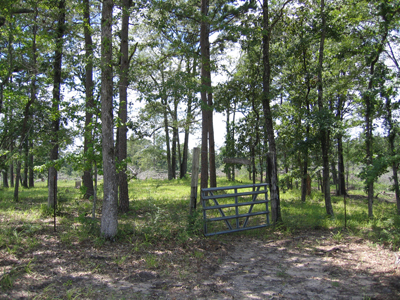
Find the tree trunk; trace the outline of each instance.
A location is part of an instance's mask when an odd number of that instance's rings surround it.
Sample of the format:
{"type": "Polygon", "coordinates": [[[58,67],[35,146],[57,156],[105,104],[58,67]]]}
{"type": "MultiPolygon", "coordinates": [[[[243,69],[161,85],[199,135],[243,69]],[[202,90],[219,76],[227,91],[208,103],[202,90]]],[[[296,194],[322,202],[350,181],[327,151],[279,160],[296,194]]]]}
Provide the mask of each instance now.
{"type": "MultiPolygon", "coordinates": [[[[255,152],[255,142],[254,144],[251,137],[250,139],[250,147],[251,159],[252,173],[250,173],[251,175],[249,176],[253,178],[252,179],[253,185],[256,184],[256,169],[255,152]]],[[[253,189],[254,191],[254,188],[253,189]]]]}
{"type": "MultiPolygon", "coordinates": [[[[337,138],[338,165],[338,186],[337,195],[339,196],[346,195],[345,176],[345,167],[343,149],[343,136],[340,132],[337,138]]],[[[338,101],[337,117],[341,122],[343,119],[342,115],[343,105],[343,97],[344,96],[340,95],[338,101]]]]}
{"type": "Polygon", "coordinates": [[[273,28],[270,25],[270,21],[268,0],[264,0],[263,3],[263,80],[263,88],[262,101],[265,120],[265,126],[268,142],[269,151],[268,158],[268,168],[270,168],[270,174],[269,178],[270,186],[271,210],[271,218],[273,223],[275,224],[282,221],[280,203],[278,183],[278,176],[277,159],[276,146],[274,132],[273,120],[270,105],[271,98],[270,91],[271,76],[270,53],[270,43],[273,28]]]}
{"type": "MultiPolygon", "coordinates": [[[[30,154],[29,157],[29,188],[33,188],[34,186],[34,158],[33,154],[30,154]]],[[[30,148],[33,149],[33,142],[31,142],[31,144],[30,148]]]]}
{"type": "Polygon", "coordinates": [[[398,167],[396,163],[394,161],[392,164],[393,178],[395,194],[396,198],[397,210],[397,214],[400,215],[400,192],[398,176],[398,167]]]}
{"type": "MultiPolygon", "coordinates": [[[[236,156],[235,145],[235,128],[236,110],[236,101],[234,104],[232,119],[231,138],[231,151],[230,153],[235,156],[236,156]]],[[[237,181],[236,180],[236,171],[235,164],[232,164],[231,167],[231,177],[233,182],[237,181]]]]}
{"type": "Polygon", "coordinates": [[[17,161],[16,176],[16,180],[14,189],[14,193],[13,197],[16,202],[19,200],[19,185],[21,174],[20,172],[21,168],[21,162],[19,161],[17,161]]]}
{"type": "Polygon", "coordinates": [[[127,89],[129,82],[129,78],[128,74],[129,68],[129,48],[128,41],[130,8],[131,0],[123,0],[122,7],[121,43],[120,48],[121,55],[119,93],[120,97],[119,112],[119,116],[121,124],[118,128],[118,157],[119,163],[123,163],[123,164],[118,175],[119,195],[119,208],[120,212],[125,213],[129,211],[129,204],[128,185],[126,160],[127,156],[127,106],[128,100],[127,89]]]}
{"type": "Polygon", "coordinates": [[[2,172],[3,176],[3,187],[5,188],[9,188],[8,181],[8,174],[7,170],[5,170],[2,172]]]}
{"type": "Polygon", "coordinates": [[[208,76],[207,68],[209,69],[209,27],[207,20],[209,5],[209,0],[201,0],[201,12],[202,18],[200,32],[201,62],[201,95],[202,127],[202,135],[201,158],[201,188],[208,188],[208,145],[209,123],[209,117],[207,103],[208,105],[207,94],[208,90],[210,87],[211,82],[206,81],[211,79],[208,76]]]}
{"type": "Polygon", "coordinates": [[[182,160],[180,166],[180,178],[182,178],[186,175],[187,171],[188,153],[189,133],[189,125],[191,117],[191,109],[192,99],[190,95],[189,98],[187,106],[187,112],[186,123],[184,131],[184,142],[183,147],[182,160]]]}
{"type": "MultiPolygon", "coordinates": [[[[303,158],[302,178],[301,181],[301,201],[304,202],[306,201],[307,191],[307,187],[308,169],[308,153],[304,153],[303,158]]],[[[309,151],[304,151],[307,152],[309,151]]]]}
{"type": "MultiPolygon", "coordinates": [[[[330,191],[329,168],[329,130],[325,124],[321,124],[321,131],[320,129],[321,139],[322,154],[323,164],[323,177],[322,182],[325,201],[326,212],[330,216],[334,215],[333,209],[331,201],[330,191]]],[[[324,0],[321,0],[321,22],[322,20],[321,29],[321,35],[319,53],[319,58],[317,71],[318,73],[318,103],[319,111],[322,112],[324,111],[323,98],[323,81],[322,75],[323,69],[324,51],[324,47],[326,31],[326,26],[325,7],[324,0]]]]}
{"type": "Polygon", "coordinates": [[[178,102],[175,98],[174,104],[174,108],[172,118],[173,122],[172,127],[172,148],[171,155],[172,153],[171,162],[171,166],[172,178],[176,180],[176,172],[177,160],[177,156],[178,130],[177,114],[178,106],[178,102]]]}
{"type": "MultiPolygon", "coordinates": [[[[366,162],[367,166],[372,166],[373,162],[373,110],[374,112],[373,106],[373,102],[369,93],[364,96],[365,107],[366,105],[365,118],[365,130],[366,162]]],[[[374,183],[372,179],[369,179],[367,182],[368,207],[368,214],[369,218],[373,218],[373,205],[374,187],[374,183]]],[[[371,77],[369,81],[368,87],[368,91],[372,93],[373,84],[372,77],[374,73],[374,67],[375,63],[372,63],[370,67],[370,75],[371,77]]]]}
{"type": "MultiPolygon", "coordinates": [[[[389,151],[389,155],[394,158],[396,154],[396,150],[395,141],[397,134],[397,129],[393,122],[392,109],[392,105],[391,101],[390,96],[386,96],[386,113],[387,111],[386,119],[388,130],[389,151]]],[[[398,162],[394,159],[392,160],[393,184],[396,198],[397,210],[397,214],[400,215],[400,192],[398,176],[398,162]]]]}
{"type": "MultiPolygon", "coordinates": [[[[309,149],[308,144],[306,144],[303,156],[303,169],[301,185],[301,201],[304,202],[306,201],[306,196],[311,194],[311,190],[312,189],[308,190],[308,184],[310,176],[308,173],[309,155],[309,149]]],[[[303,53],[303,65],[305,76],[305,81],[307,86],[307,90],[305,98],[307,113],[308,118],[310,114],[310,110],[309,95],[311,90],[310,77],[308,73],[307,63],[306,58],[306,51],[304,48],[303,53]]],[[[306,139],[308,142],[310,131],[310,126],[307,121],[306,128],[306,139]]]]}
{"type": "Polygon", "coordinates": [[[85,108],[85,118],[84,141],[84,152],[86,159],[84,166],[84,170],[82,178],[84,188],[86,188],[84,197],[87,199],[94,195],[92,175],[92,161],[89,157],[94,155],[94,152],[89,153],[89,148],[93,149],[94,148],[89,146],[93,143],[92,130],[92,124],[94,104],[93,90],[94,86],[93,79],[93,44],[91,34],[90,4],[90,0],[84,0],[84,9],[83,13],[84,19],[85,53],[86,64],[85,69],[85,95],[86,99],[85,108]]]}
{"type": "Polygon", "coordinates": [[[343,137],[344,136],[340,135],[337,140],[338,144],[337,146],[338,150],[338,186],[339,184],[338,191],[338,195],[346,195],[345,174],[345,167],[343,149],[343,137]]]}
{"type": "Polygon", "coordinates": [[[208,0],[201,0],[201,12],[202,18],[200,32],[200,42],[202,63],[201,72],[201,79],[202,119],[202,142],[201,165],[201,188],[206,188],[208,185],[208,169],[210,172],[210,187],[216,187],[215,149],[213,126],[213,107],[211,78],[210,61],[210,45],[209,41],[210,25],[208,20],[209,2],[208,0]]]}
{"type": "MultiPolygon", "coordinates": [[[[182,178],[186,175],[187,171],[188,151],[190,150],[188,149],[189,143],[189,134],[190,124],[192,121],[193,116],[192,113],[192,105],[194,97],[194,96],[191,91],[188,97],[186,120],[184,137],[184,141],[182,159],[180,170],[180,178],[182,178]]],[[[193,62],[192,76],[194,77],[196,76],[197,68],[197,59],[195,58],[193,62]]],[[[190,74],[190,65],[188,62],[188,68],[187,73],[190,74]]]]}
{"type": "Polygon", "coordinates": [[[331,160],[331,166],[332,180],[333,184],[335,184],[336,185],[338,181],[337,171],[336,169],[336,165],[334,160],[331,160]]]}
{"type": "MultiPolygon", "coordinates": [[[[338,186],[337,195],[339,196],[346,195],[345,176],[345,167],[343,149],[343,136],[340,132],[337,138],[338,170],[338,186]]],[[[344,96],[339,94],[338,99],[337,114],[337,118],[341,121],[343,121],[343,116],[342,112],[344,103],[344,96]]]]}
{"type": "MultiPolygon", "coordinates": [[[[230,146],[232,142],[231,139],[232,139],[231,135],[230,122],[230,106],[228,105],[226,112],[226,139],[225,143],[226,147],[226,152],[228,156],[229,156],[231,152],[230,146]]],[[[226,176],[228,181],[231,181],[232,179],[231,169],[232,169],[231,165],[227,163],[225,167],[226,176]]]]}
{"type": "MultiPolygon", "coordinates": [[[[379,61],[380,55],[384,50],[384,49],[389,31],[389,23],[394,19],[391,13],[398,13],[398,9],[394,12],[384,5],[379,5],[379,14],[383,19],[383,23],[384,29],[382,37],[380,43],[374,46],[373,50],[377,52],[371,54],[370,61],[368,88],[363,97],[366,109],[365,116],[366,162],[368,166],[372,166],[373,162],[373,126],[374,112],[375,112],[373,95],[374,93],[374,86],[375,64],[379,61]]],[[[374,182],[371,178],[367,184],[368,196],[368,216],[373,219],[373,208],[374,186],[374,182]]]]}
{"type": "MultiPolygon", "coordinates": [[[[10,187],[14,187],[14,163],[12,159],[10,158],[9,172],[10,174],[10,187]]],[[[15,142],[11,141],[10,146],[10,153],[13,153],[14,149],[14,143],[15,142]]]]}
{"type": "Polygon", "coordinates": [[[209,112],[209,158],[210,180],[210,187],[217,187],[216,167],[215,158],[216,154],[215,153],[214,128],[213,130],[213,111],[212,92],[209,92],[208,99],[208,104],[211,108],[209,112]]]}
{"type": "MultiPolygon", "coordinates": [[[[284,160],[283,162],[284,166],[284,170],[286,175],[289,173],[289,169],[287,163],[287,155],[285,151],[283,154],[284,160]]],[[[286,183],[285,181],[287,190],[291,190],[292,189],[289,176],[286,176],[286,183]]]]}
{"type": "Polygon", "coordinates": [[[164,123],[165,139],[167,151],[167,162],[168,176],[168,180],[172,180],[173,178],[172,166],[171,161],[171,148],[170,144],[169,127],[168,115],[167,108],[168,102],[167,104],[167,99],[162,99],[162,103],[164,107],[164,123]]]}
{"type": "Polygon", "coordinates": [[[53,163],[49,170],[48,204],[49,207],[54,207],[57,202],[57,171],[54,166],[55,162],[58,158],[59,144],[59,139],[58,137],[60,125],[59,109],[62,75],[62,60],[63,40],[65,29],[65,0],[60,0],[58,3],[59,16],[56,34],[56,46],[54,62],[53,87],[52,112],[53,112],[52,133],[51,143],[53,147],[50,154],[50,159],[53,163]]]}
{"type": "MultiPolygon", "coordinates": [[[[31,104],[35,103],[37,96],[37,71],[38,73],[37,66],[37,54],[36,39],[38,27],[37,24],[37,20],[38,12],[36,8],[35,10],[34,22],[32,36],[33,34],[32,43],[32,62],[33,70],[31,78],[31,92],[30,90],[31,98],[31,104]]],[[[27,138],[27,148],[32,150],[27,152],[27,156],[28,164],[27,163],[28,171],[28,175],[29,179],[28,180],[29,188],[34,188],[34,161],[32,152],[33,148],[33,139],[27,138]]],[[[28,135],[30,130],[28,130],[28,135]]]]}
{"type": "Polygon", "coordinates": [[[118,221],[118,197],[116,177],[113,123],[113,81],[112,58],[112,22],[113,0],[104,0],[102,10],[101,35],[101,60],[102,64],[101,81],[101,98],[102,108],[101,112],[102,128],[102,142],[103,164],[104,175],[103,180],[103,202],[101,224],[101,234],[107,239],[113,240],[117,233],[118,221]]]}
{"type": "Polygon", "coordinates": [[[28,188],[28,178],[29,154],[29,147],[28,138],[28,134],[27,132],[25,136],[25,141],[23,142],[24,152],[24,170],[23,181],[22,185],[24,188],[28,188]]]}

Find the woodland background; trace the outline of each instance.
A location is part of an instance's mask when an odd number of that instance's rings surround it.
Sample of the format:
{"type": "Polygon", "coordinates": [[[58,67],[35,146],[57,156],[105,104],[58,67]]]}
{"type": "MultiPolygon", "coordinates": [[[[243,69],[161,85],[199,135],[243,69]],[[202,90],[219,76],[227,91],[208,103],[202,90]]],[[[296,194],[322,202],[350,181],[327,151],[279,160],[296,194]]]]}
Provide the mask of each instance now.
{"type": "Polygon", "coordinates": [[[351,171],[356,172],[368,196],[368,217],[373,218],[374,183],[383,173],[391,172],[392,187],[400,214],[398,175],[399,154],[398,117],[400,2],[396,0],[294,1],[205,1],[115,1],[65,0],[19,1],[3,0],[0,5],[0,160],[4,188],[14,187],[14,201],[19,200],[19,189],[33,187],[36,178],[45,177],[48,183],[48,207],[57,204],[57,175],[60,170],[82,175],[84,198],[96,197],[97,174],[103,174],[103,197],[101,233],[111,239],[117,234],[117,213],[129,211],[128,180],[138,172],[151,169],[166,170],[168,180],[189,175],[190,159],[189,143],[195,133],[201,132],[201,187],[216,185],[217,167],[221,166],[229,181],[235,181],[235,170],[247,168],[248,176],[254,182],[267,180],[270,184],[272,222],[281,222],[279,190],[290,189],[298,182],[302,201],[306,201],[310,191],[306,182],[318,182],[324,196],[326,215],[335,216],[331,198],[331,183],[337,196],[346,194],[346,179],[351,171]],[[226,157],[246,157],[252,161],[248,167],[222,163],[226,157]],[[215,148],[214,133],[225,129],[225,145],[219,149],[215,148]],[[225,117],[225,128],[213,128],[213,111],[225,117]]]}

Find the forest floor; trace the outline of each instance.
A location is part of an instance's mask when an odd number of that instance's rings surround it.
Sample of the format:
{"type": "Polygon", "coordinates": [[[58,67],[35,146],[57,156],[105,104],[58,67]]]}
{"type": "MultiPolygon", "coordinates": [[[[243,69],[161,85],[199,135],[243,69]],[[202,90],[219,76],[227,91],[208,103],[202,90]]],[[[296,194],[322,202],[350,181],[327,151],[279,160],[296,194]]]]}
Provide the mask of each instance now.
{"type": "Polygon", "coordinates": [[[152,241],[138,245],[133,241],[129,242],[105,243],[98,245],[85,241],[68,245],[61,242],[59,234],[53,232],[48,219],[49,227],[36,235],[41,235],[41,243],[32,250],[21,251],[17,254],[1,249],[0,254],[0,268],[4,271],[1,279],[3,288],[10,281],[10,288],[0,290],[0,299],[361,299],[400,299],[400,264],[396,264],[396,254],[380,245],[369,242],[361,238],[348,235],[344,232],[333,233],[325,230],[306,231],[288,234],[275,234],[271,240],[264,237],[242,235],[227,235],[216,238],[202,238],[190,239],[183,243],[164,243],[160,241],[152,241]]]}

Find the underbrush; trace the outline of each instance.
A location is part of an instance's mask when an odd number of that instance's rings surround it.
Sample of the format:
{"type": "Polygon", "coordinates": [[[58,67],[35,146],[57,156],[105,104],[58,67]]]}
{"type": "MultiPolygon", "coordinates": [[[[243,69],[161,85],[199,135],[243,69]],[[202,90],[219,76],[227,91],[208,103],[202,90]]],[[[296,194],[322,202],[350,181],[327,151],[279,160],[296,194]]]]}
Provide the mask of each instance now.
{"type": "Polygon", "coordinates": [[[318,191],[313,191],[310,197],[304,202],[300,201],[300,191],[294,190],[281,196],[282,200],[281,204],[284,228],[293,232],[297,230],[318,229],[329,230],[334,235],[340,236],[344,234],[357,236],[369,240],[373,243],[377,243],[390,246],[394,252],[400,249],[400,216],[396,214],[397,209],[395,203],[375,199],[373,208],[374,212],[374,218],[370,219],[368,216],[368,203],[365,194],[361,191],[351,191],[351,195],[345,197],[331,196],[334,213],[333,217],[327,216],[325,208],[324,195],[318,191]]]}
{"type": "MultiPolygon", "coordinates": [[[[44,244],[53,237],[69,247],[77,243],[85,243],[98,248],[108,242],[100,237],[101,198],[97,204],[96,217],[92,219],[92,201],[83,199],[79,190],[73,188],[74,182],[63,182],[59,190],[59,205],[56,210],[56,227],[54,227],[54,211],[47,208],[47,189],[44,184],[33,189],[21,189],[19,202],[12,201],[12,189],[2,189],[0,196],[0,250],[17,255],[25,251],[31,251],[44,244]]],[[[332,200],[335,217],[326,216],[323,194],[314,190],[305,202],[300,202],[300,190],[291,190],[281,194],[281,207],[283,223],[278,226],[237,233],[233,235],[263,236],[276,238],[293,234],[299,231],[316,230],[330,231],[338,241],[344,234],[357,236],[391,247],[394,251],[400,248],[400,217],[396,215],[395,204],[376,200],[374,204],[374,219],[369,219],[367,213],[367,205],[363,191],[352,191],[352,195],[346,199],[346,217],[343,197],[332,196],[332,200]]],[[[137,251],[158,245],[184,245],[196,239],[203,239],[203,223],[200,205],[192,217],[188,215],[189,207],[190,179],[168,181],[158,180],[131,181],[129,186],[130,196],[130,212],[120,215],[116,241],[120,243],[130,243],[137,251]]],[[[244,179],[235,183],[220,179],[217,185],[224,186],[236,184],[250,184],[244,179]]],[[[220,236],[213,239],[224,239],[230,236],[220,236]]]]}

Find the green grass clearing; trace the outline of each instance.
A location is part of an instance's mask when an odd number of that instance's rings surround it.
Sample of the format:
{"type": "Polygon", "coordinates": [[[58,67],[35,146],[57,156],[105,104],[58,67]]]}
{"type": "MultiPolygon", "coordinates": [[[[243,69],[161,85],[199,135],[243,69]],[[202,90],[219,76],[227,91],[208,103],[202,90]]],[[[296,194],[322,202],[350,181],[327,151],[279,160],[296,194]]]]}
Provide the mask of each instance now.
{"type": "MultiPolygon", "coordinates": [[[[281,194],[281,205],[283,222],[281,226],[238,233],[246,235],[269,236],[277,232],[288,234],[301,230],[317,229],[330,230],[338,241],[343,234],[352,234],[368,239],[373,243],[387,244],[395,250],[400,248],[400,217],[396,215],[396,204],[382,201],[374,201],[374,219],[369,219],[367,213],[367,204],[362,191],[351,191],[352,195],[347,198],[347,225],[345,229],[343,197],[332,197],[335,216],[330,218],[326,215],[322,193],[315,190],[305,203],[300,202],[300,190],[291,190],[281,194]]],[[[133,242],[139,247],[145,247],[161,241],[184,243],[193,236],[202,237],[203,224],[201,210],[190,218],[188,217],[190,188],[190,179],[174,180],[132,180],[129,185],[130,212],[119,216],[119,224],[118,241],[133,242]]],[[[43,242],[37,236],[53,229],[52,212],[46,209],[47,197],[47,187],[41,182],[33,189],[21,189],[18,203],[13,200],[13,189],[4,189],[0,190],[0,249],[13,253],[32,250],[43,242]]],[[[74,188],[74,181],[61,181],[59,185],[59,208],[57,212],[57,228],[61,242],[68,244],[87,242],[99,247],[105,242],[99,235],[100,218],[91,219],[92,204],[90,200],[82,199],[80,190],[74,188]]],[[[227,186],[235,184],[219,178],[218,186],[227,186]]],[[[265,222],[265,216],[251,220],[253,226],[258,222],[265,222]]],[[[247,213],[248,206],[239,208],[240,213],[247,213]]],[[[97,216],[101,213],[101,198],[98,203],[97,216]]],[[[220,204],[227,203],[233,199],[220,199],[220,204]]],[[[234,213],[234,208],[225,210],[227,215],[234,213]]],[[[249,201],[252,197],[243,197],[238,201],[249,201]]],[[[243,180],[239,184],[249,184],[249,181],[243,180]]],[[[255,206],[253,210],[262,209],[255,206]]],[[[225,226],[222,222],[219,226],[225,226]]]]}

